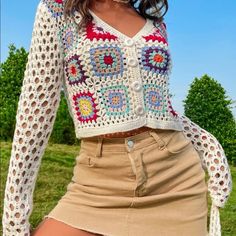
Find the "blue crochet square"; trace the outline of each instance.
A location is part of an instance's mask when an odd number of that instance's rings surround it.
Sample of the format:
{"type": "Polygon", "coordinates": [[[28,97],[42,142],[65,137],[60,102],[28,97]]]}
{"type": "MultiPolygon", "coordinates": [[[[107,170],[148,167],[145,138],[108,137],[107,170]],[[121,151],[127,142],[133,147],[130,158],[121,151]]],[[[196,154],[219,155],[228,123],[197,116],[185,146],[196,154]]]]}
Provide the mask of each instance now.
{"type": "Polygon", "coordinates": [[[167,100],[164,95],[163,93],[163,89],[162,87],[155,84],[146,84],[143,86],[144,90],[144,99],[145,107],[147,111],[151,111],[155,113],[165,113],[167,110],[167,100]]]}
{"type": "Polygon", "coordinates": [[[114,116],[119,115],[123,115],[128,114],[130,110],[130,106],[129,104],[127,88],[123,85],[116,85],[107,87],[101,89],[101,97],[103,101],[103,105],[104,105],[106,110],[106,114],[110,116],[112,115],[114,116]]]}

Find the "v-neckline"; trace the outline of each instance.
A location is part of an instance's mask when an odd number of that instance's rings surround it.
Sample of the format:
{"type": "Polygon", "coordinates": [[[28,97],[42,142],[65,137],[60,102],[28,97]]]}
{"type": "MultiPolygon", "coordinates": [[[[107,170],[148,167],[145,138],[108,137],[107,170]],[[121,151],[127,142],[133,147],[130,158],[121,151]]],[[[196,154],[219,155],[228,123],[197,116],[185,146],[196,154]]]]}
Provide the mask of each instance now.
{"type": "Polygon", "coordinates": [[[134,40],[138,38],[138,37],[144,33],[148,32],[148,29],[152,29],[154,26],[149,18],[146,18],[146,21],[142,28],[133,36],[131,36],[131,37],[123,33],[106,22],[98,16],[90,9],[88,9],[88,10],[94,18],[95,22],[99,24],[106,30],[109,30],[107,31],[111,32],[117,36],[122,38],[125,39],[129,39],[134,40]]]}

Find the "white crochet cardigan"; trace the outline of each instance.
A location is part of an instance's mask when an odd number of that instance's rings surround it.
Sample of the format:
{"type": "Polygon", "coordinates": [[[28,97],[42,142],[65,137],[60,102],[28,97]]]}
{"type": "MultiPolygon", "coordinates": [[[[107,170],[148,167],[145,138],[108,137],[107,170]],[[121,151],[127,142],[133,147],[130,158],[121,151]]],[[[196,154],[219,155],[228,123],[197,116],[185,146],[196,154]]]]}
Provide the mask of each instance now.
{"type": "Polygon", "coordinates": [[[30,236],[30,227],[29,218],[33,209],[33,194],[40,164],[52,130],[60,100],[61,89],[63,88],[68,102],[68,108],[75,125],[75,131],[78,138],[91,136],[104,133],[130,130],[144,125],[154,128],[169,128],[183,131],[187,138],[191,139],[194,146],[199,153],[204,170],[209,174],[208,188],[212,201],[209,236],[221,236],[220,220],[218,207],[223,208],[232,190],[232,180],[230,171],[224,151],[216,138],[211,134],[197,125],[184,115],[180,115],[172,108],[167,85],[171,67],[171,61],[166,32],[166,27],[164,23],[155,28],[149,19],[144,26],[134,37],[126,36],[103,21],[91,12],[94,17],[93,25],[88,25],[86,31],[76,31],[75,25],[80,21],[80,16],[77,11],[66,23],[63,17],[63,0],[41,0],[38,5],[32,35],[31,44],[17,111],[15,129],[5,190],[2,222],[3,228],[3,236],[11,236],[15,235],[30,236]],[[151,100],[147,96],[143,99],[144,92],[152,95],[151,100]],[[131,90],[126,90],[129,86],[131,90]]]}

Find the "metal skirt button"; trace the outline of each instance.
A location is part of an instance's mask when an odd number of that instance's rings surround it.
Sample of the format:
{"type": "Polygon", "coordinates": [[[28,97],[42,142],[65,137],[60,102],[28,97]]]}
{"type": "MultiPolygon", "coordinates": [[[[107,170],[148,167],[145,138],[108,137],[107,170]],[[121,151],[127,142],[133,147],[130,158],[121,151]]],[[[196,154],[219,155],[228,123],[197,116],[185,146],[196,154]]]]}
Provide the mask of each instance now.
{"type": "Polygon", "coordinates": [[[127,143],[130,148],[133,147],[134,143],[134,141],[130,140],[128,140],[127,143]]]}

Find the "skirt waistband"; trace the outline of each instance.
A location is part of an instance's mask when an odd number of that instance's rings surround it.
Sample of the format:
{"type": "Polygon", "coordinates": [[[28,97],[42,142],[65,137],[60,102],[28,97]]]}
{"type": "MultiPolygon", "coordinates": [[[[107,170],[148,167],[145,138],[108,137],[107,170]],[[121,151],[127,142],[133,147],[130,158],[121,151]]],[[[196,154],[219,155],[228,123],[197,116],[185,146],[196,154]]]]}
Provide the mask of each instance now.
{"type": "Polygon", "coordinates": [[[81,139],[81,150],[84,150],[98,157],[102,155],[102,152],[129,152],[152,144],[157,143],[159,149],[163,149],[167,143],[170,138],[178,132],[182,132],[183,131],[164,129],[153,129],[146,131],[127,137],[115,137],[111,138],[105,137],[87,137],[81,139]]]}

